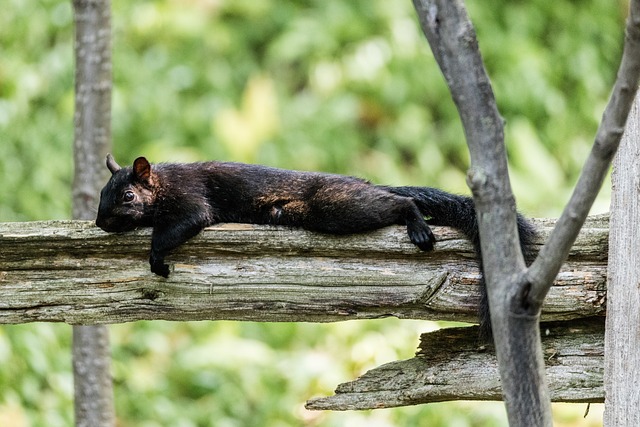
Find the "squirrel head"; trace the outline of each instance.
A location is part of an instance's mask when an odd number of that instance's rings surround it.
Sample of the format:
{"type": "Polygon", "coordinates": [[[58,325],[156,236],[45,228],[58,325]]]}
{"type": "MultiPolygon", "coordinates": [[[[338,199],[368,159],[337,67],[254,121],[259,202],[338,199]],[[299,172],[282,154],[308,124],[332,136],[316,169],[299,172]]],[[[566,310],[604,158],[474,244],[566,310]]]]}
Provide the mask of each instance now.
{"type": "Polygon", "coordinates": [[[110,179],[101,192],[98,213],[95,224],[106,232],[120,232],[133,230],[138,227],[151,226],[158,191],[157,180],[157,175],[153,172],[151,164],[143,157],[138,157],[131,167],[122,167],[118,165],[112,156],[107,154],[106,164],[112,175],[110,179]]]}

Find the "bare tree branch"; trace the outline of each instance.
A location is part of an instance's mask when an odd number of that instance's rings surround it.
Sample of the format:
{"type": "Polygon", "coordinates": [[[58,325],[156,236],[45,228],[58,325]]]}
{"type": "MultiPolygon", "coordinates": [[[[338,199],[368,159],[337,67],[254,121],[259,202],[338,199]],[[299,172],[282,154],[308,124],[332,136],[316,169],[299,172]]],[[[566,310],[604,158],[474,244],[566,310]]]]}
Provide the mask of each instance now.
{"type": "Polygon", "coordinates": [[[571,198],[549,239],[527,273],[527,279],[531,286],[529,297],[532,304],[540,306],[576,238],[586,218],[611,164],[613,158],[618,148],[624,129],[638,86],[640,75],[640,1],[632,0],[630,7],[630,13],[627,23],[624,50],[615,85],[598,130],[592,150],[586,162],[571,198]]]}
{"type": "Polygon", "coordinates": [[[472,190],[477,213],[485,275],[491,310],[491,319],[510,426],[551,426],[551,417],[548,389],[545,379],[538,324],[542,302],[576,238],[601,185],[617,148],[637,88],[640,71],[640,0],[633,0],[627,27],[624,54],[611,100],[606,110],[591,153],[571,199],[551,237],[530,269],[525,268],[517,239],[515,205],[508,178],[502,124],[478,48],[474,30],[461,0],[413,0],[423,29],[446,80],[461,117],[471,156],[471,168],[468,174],[468,183],[472,190]]]}
{"type": "Polygon", "coordinates": [[[540,306],[534,307],[528,304],[528,283],[524,281],[526,269],[518,238],[515,203],[509,180],[504,143],[503,122],[498,112],[492,89],[479,50],[475,32],[461,0],[414,0],[423,30],[442,70],[461,118],[471,156],[471,167],[466,178],[473,194],[477,215],[486,284],[491,313],[491,319],[496,351],[509,422],[511,426],[552,426],[550,398],[545,374],[539,329],[540,306]]]}

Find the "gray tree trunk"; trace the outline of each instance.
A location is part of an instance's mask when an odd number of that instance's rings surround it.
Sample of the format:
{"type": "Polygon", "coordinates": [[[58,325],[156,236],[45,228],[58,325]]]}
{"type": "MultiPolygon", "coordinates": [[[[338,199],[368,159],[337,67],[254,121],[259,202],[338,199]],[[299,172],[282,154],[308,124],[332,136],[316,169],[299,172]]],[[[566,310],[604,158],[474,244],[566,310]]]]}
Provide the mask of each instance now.
{"type": "MultiPolygon", "coordinates": [[[[110,0],[74,0],[76,73],[74,153],[75,173],[73,187],[73,218],[78,219],[93,219],[97,208],[99,191],[105,179],[101,162],[110,146],[111,94],[111,53],[110,0]]],[[[75,417],[77,426],[98,427],[115,425],[112,384],[110,372],[110,356],[107,326],[100,325],[84,326],[73,326],[73,362],[75,393],[75,417]]]]}
{"type": "Polygon", "coordinates": [[[640,113],[639,108],[640,98],[636,98],[618,153],[614,162],[614,171],[612,176],[613,190],[611,205],[610,247],[605,341],[605,386],[606,400],[604,422],[604,426],[640,426],[640,388],[637,384],[640,380],[640,293],[638,287],[640,283],[640,194],[640,113]]]}

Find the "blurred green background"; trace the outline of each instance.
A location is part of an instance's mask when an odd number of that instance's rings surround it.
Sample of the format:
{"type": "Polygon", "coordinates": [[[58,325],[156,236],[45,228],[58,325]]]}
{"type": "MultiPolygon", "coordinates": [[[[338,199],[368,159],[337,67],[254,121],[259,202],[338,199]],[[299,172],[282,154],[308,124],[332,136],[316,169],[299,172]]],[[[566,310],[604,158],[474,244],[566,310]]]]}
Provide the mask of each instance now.
{"type": "MultiPolygon", "coordinates": [[[[380,183],[436,186],[452,192],[469,193],[464,180],[468,157],[458,116],[408,0],[179,0],[137,1],[113,0],[113,151],[121,164],[143,154],[153,161],[237,160],[298,169],[327,171],[355,175],[380,183]]],[[[144,322],[112,326],[113,370],[119,426],[377,426],[503,426],[506,422],[502,404],[459,402],[369,412],[321,413],[305,411],[302,404],[310,397],[329,394],[339,382],[348,380],[381,363],[413,356],[419,333],[434,328],[434,323],[388,319],[327,325],[214,322],[144,322]]],[[[586,157],[615,76],[621,50],[627,1],[493,1],[468,3],[501,112],[504,117],[512,183],[521,210],[529,216],[550,217],[559,215],[586,157]]],[[[73,19],[70,1],[4,0],[0,27],[0,222],[70,218],[73,121],[73,19]]],[[[73,423],[69,325],[39,324],[0,327],[0,426],[67,426],[73,423]]],[[[555,405],[554,418],[559,426],[600,426],[602,406],[594,406],[584,419],[585,405],[555,405]]],[[[609,190],[606,184],[593,212],[607,211],[609,190]]]]}

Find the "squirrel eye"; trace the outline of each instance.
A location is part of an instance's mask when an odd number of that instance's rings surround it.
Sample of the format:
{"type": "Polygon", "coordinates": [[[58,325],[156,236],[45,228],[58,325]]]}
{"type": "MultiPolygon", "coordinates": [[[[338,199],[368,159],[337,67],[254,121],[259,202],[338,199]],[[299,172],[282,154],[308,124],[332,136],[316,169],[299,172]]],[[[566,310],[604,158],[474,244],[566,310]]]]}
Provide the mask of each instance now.
{"type": "Polygon", "coordinates": [[[123,196],[123,201],[126,202],[130,202],[134,200],[135,196],[134,192],[130,191],[126,191],[123,196]]]}

